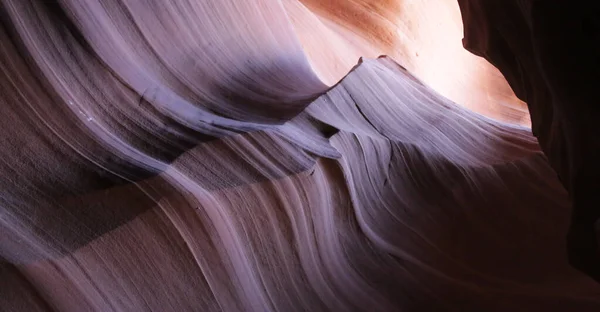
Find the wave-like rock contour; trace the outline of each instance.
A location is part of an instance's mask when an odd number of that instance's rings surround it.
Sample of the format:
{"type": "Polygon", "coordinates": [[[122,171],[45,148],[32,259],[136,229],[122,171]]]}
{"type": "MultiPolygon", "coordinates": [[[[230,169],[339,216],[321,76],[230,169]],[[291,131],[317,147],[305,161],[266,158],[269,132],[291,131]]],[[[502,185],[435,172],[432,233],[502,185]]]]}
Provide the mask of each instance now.
{"type": "MultiPolygon", "coordinates": [[[[533,137],[525,104],[514,95],[498,71],[483,60],[455,47],[461,42],[449,40],[446,62],[438,40],[462,33],[458,5],[452,1],[281,1],[255,0],[238,1],[4,0],[0,2],[0,126],[0,309],[10,311],[440,311],[599,311],[600,285],[570,266],[565,251],[573,206],[563,183],[571,178],[551,151],[556,141],[543,136],[548,126],[541,104],[517,87],[511,67],[498,66],[532,112],[533,137]],[[445,30],[435,32],[425,13],[436,11],[445,30]],[[434,9],[436,2],[449,10],[440,13],[434,9]],[[375,58],[381,52],[392,56],[375,58]]],[[[477,4],[460,1],[468,46],[473,32],[477,4]]],[[[592,211],[575,202],[576,211],[592,211]]]]}

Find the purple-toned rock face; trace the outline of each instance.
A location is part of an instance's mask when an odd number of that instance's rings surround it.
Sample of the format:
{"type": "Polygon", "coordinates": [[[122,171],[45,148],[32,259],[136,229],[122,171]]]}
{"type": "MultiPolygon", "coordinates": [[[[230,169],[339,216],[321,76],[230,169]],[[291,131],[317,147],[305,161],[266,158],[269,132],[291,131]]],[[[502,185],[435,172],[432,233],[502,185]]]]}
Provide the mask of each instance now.
{"type": "Polygon", "coordinates": [[[600,311],[600,264],[595,224],[600,217],[599,177],[600,137],[596,134],[598,65],[598,10],[560,1],[428,0],[142,0],[0,0],[0,311],[600,311]]]}

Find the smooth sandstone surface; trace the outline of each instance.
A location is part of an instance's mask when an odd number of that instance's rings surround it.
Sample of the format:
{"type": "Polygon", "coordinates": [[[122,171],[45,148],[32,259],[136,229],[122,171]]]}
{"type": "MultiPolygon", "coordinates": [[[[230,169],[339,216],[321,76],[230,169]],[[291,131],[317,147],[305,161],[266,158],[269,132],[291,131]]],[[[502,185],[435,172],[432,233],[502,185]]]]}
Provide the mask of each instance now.
{"type": "Polygon", "coordinates": [[[526,43],[526,31],[501,24],[527,1],[495,7],[497,1],[410,0],[219,0],[135,1],[113,0],[0,0],[0,310],[17,311],[599,311],[600,285],[594,281],[590,222],[595,222],[595,203],[586,201],[595,190],[573,171],[573,164],[594,178],[593,153],[586,153],[598,139],[577,139],[589,129],[552,126],[557,122],[571,126],[573,114],[548,114],[548,106],[559,112],[573,100],[562,97],[581,90],[578,107],[586,107],[587,85],[563,83],[544,71],[545,83],[533,84],[544,67],[529,50],[513,50],[514,57],[492,44],[510,32],[526,43]],[[514,68],[513,58],[526,65],[514,68]]]}

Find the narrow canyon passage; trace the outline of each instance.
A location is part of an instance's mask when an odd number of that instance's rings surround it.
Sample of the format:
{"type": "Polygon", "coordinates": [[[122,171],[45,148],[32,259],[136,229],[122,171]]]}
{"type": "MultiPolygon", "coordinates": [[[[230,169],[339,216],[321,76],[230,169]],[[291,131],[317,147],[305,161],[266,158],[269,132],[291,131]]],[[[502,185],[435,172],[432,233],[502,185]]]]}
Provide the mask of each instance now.
{"type": "Polygon", "coordinates": [[[600,264],[594,223],[600,218],[597,157],[600,146],[591,126],[598,115],[591,76],[597,75],[597,51],[587,46],[597,38],[597,11],[568,10],[557,2],[470,0],[147,0],[0,0],[0,160],[0,311],[600,311],[600,264]],[[576,59],[565,60],[559,41],[571,42],[576,59]]]}

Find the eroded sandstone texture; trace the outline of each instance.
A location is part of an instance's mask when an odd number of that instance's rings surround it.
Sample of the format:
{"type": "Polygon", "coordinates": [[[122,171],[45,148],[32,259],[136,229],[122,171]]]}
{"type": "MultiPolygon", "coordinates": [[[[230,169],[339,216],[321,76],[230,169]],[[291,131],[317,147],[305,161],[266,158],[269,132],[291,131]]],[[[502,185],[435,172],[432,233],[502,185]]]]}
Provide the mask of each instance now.
{"type": "Polygon", "coordinates": [[[593,129],[597,114],[594,99],[598,51],[590,44],[597,39],[597,15],[591,10],[579,11],[553,1],[437,1],[188,0],[166,1],[80,0],[0,0],[0,311],[29,311],[599,311],[600,285],[589,277],[599,278],[594,222],[598,219],[598,138],[593,129]],[[463,14],[465,48],[488,59],[497,68],[461,48],[463,14]]]}

